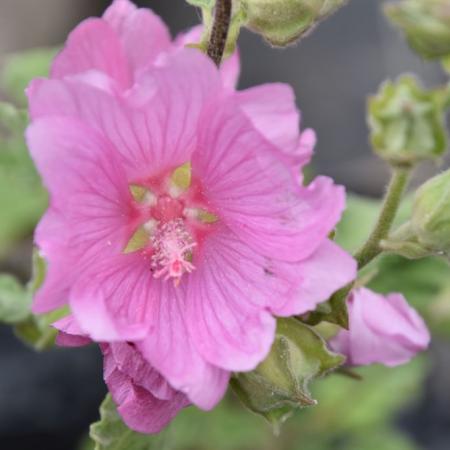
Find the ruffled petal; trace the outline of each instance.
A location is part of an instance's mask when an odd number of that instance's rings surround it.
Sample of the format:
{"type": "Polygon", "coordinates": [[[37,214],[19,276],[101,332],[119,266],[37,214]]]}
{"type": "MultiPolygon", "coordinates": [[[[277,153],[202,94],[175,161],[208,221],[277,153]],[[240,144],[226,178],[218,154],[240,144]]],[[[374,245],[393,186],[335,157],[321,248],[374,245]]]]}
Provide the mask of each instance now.
{"type": "Polygon", "coordinates": [[[136,6],[127,0],[115,0],[111,6],[106,10],[103,16],[104,20],[108,23],[117,34],[123,47],[131,71],[135,82],[138,80],[143,71],[153,64],[159,55],[163,52],[168,51],[171,45],[170,33],[161,19],[148,8],[136,8],[136,6]]]}
{"type": "Polygon", "coordinates": [[[136,106],[136,99],[132,101],[134,108],[125,102],[89,85],[68,80],[35,80],[28,89],[31,116],[35,119],[42,116],[55,115],[75,117],[95,128],[110,140],[121,155],[129,180],[137,181],[179,166],[190,160],[191,155],[196,146],[196,134],[199,117],[208,98],[215,95],[220,86],[218,71],[209,59],[196,50],[186,49],[168,58],[164,66],[147,72],[143,82],[147,88],[138,90],[140,106],[136,106]]]}
{"type": "MultiPolygon", "coordinates": [[[[176,415],[180,410],[189,404],[185,395],[168,388],[171,393],[170,398],[166,399],[162,399],[155,395],[152,390],[149,390],[139,385],[133,378],[133,368],[130,373],[127,367],[120,367],[115,359],[115,352],[108,346],[103,346],[105,371],[104,377],[114,401],[117,405],[117,409],[127,425],[133,430],[144,433],[157,433],[163,429],[176,415]]],[[[155,381],[159,379],[161,383],[165,383],[163,379],[148,363],[145,369],[145,374],[155,381]]],[[[141,358],[135,353],[133,357],[126,358],[130,361],[141,358]]]]}
{"type": "Polygon", "coordinates": [[[131,87],[132,81],[132,74],[127,59],[117,35],[114,31],[103,19],[92,18],[84,21],[71,33],[64,48],[55,59],[52,66],[51,73],[52,78],[58,79],[92,70],[97,70],[106,74],[114,80],[123,89],[131,87]]]}
{"type": "Polygon", "coordinates": [[[186,310],[189,300],[186,295],[185,280],[176,288],[172,283],[157,280],[152,285],[152,296],[151,311],[148,316],[150,326],[148,336],[141,342],[136,342],[137,346],[152,366],[162,374],[175,389],[184,392],[193,404],[207,410],[213,408],[223,396],[228,385],[229,373],[206,362],[196,349],[192,341],[187,328],[186,310]]]}

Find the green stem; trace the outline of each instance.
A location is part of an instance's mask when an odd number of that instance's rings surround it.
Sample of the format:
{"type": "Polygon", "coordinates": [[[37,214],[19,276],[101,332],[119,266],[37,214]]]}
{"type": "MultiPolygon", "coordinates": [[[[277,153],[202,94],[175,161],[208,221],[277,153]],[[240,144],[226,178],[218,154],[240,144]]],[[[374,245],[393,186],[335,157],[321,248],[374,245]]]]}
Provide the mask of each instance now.
{"type": "Polygon", "coordinates": [[[376,224],[366,243],[358,250],[354,256],[358,264],[358,270],[364,267],[383,251],[379,244],[382,240],[387,238],[401,201],[402,196],[409,180],[410,168],[395,168],[385,196],[380,214],[376,224]]]}
{"type": "Polygon", "coordinates": [[[226,45],[231,20],[232,6],[232,0],[217,0],[215,10],[214,20],[213,24],[207,49],[207,53],[217,66],[220,66],[226,45]]]}

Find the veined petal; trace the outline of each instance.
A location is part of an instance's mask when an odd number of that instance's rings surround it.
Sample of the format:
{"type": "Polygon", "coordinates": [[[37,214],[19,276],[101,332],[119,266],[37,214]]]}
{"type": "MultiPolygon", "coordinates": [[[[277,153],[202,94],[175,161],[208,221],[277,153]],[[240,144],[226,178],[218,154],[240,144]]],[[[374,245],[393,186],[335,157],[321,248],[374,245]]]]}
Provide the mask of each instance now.
{"type": "Polygon", "coordinates": [[[246,260],[242,252],[246,251],[247,246],[241,244],[231,232],[224,230],[216,233],[203,243],[196,270],[190,275],[188,286],[188,302],[186,306],[186,315],[190,333],[197,349],[207,361],[221,368],[232,371],[244,371],[254,369],[265,357],[269,351],[275,335],[275,320],[264,307],[269,301],[269,295],[274,292],[264,292],[265,285],[256,284],[268,276],[264,266],[260,267],[252,260],[246,260]]]}
{"type": "Polygon", "coordinates": [[[135,82],[139,80],[139,78],[143,71],[153,64],[159,55],[163,52],[168,51],[171,45],[170,34],[166,26],[161,19],[148,8],[136,8],[136,6],[127,0],[115,0],[111,6],[104,13],[103,18],[112,28],[117,34],[120,40],[135,82]]]}
{"type": "Polygon", "coordinates": [[[152,284],[152,302],[149,317],[150,328],[147,337],[136,344],[144,356],[169,382],[174,388],[185,393],[191,402],[203,409],[212,409],[223,396],[228,385],[229,373],[208,363],[199,353],[194,346],[187,327],[186,307],[190,301],[186,295],[186,289],[184,279],[177,288],[171,283],[158,280],[152,284]]]}
{"type": "Polygon", "coordinates": [[[65,47],[54,60],[51,71],[52,78],[61,79],[67,76],[79,74],[91,70],[97,70],[106,74],[118,83],[121,88],[124,89],[131,87],[132,79],[132,74],[127,59],[117,35],[111,27],[102,19],[92,18],[84,21],[70,34],[65,47]]]}

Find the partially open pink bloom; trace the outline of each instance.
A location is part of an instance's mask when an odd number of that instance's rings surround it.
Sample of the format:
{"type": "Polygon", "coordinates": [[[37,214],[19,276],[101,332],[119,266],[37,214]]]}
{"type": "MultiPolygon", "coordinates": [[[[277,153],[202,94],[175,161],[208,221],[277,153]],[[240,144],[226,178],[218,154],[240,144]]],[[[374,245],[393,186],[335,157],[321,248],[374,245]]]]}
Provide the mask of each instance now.
{"type": "MultiPolygon", "coordinates": [[[[354,260],[326,237],[339,219],[344,206],[344,190],[323,176],[303,188],[291,173],[308,159],[298,154],[299,145],[313,138],[302,137],[298,130],[298,115],[291,91],[280,85],[260,87],[269,101],[280,98],[280,102],[249,111],[249,97],[263,103],[256,90],[237,93],[227,87],[220,73],[207,57],[195,49],[181,49],[164,56],[164,64],[151,66],[140,74],[139,88],[143,99],[139,106],[77,77],[34,81],[28,90],[32,123],[27,133],[29,149],[50,193],[50,207],[38,226],[35,239],[48,264],[47,277],[34,302],[34,312],[46,312],[68,303],[77,323],[85,335],[98,342],[132,342],[152,368],[162,375],[174,390],[184,393],[189,401],[204,409],[211,409],[225,393],[230,372],[251,370],[266,357],[274,338],[276,316],[287,316],[309,312],[336,290],[352,280],[356,271],[354,260]]],[[[123,0],[113,5],[130,5],[123,0]]]]}
{"type": "Polygon", "coordinates": [[[386,296],[377,294],[365,288],[360,288],[353,291],[348,300],[349,320],[349,331],[343,330],[330,342],[332,349],[347,356],[347,363],[354,366],[380,363],[390,367],[406,363],[418,353],[426,349],[429,345],[430,337],[428,330],[423,320],[418,314],[407,302],[401,294],[393,293],[386,296]]]}
{"type": "MultiPolygon", "coordinates": [[[[144,433],[157,433],[169,423],[181,409],[189,405],[189,401],[184,394],[173,389],[167,382],[143,357],[134,344],[128,343],[100,344],[104,358],[104,378],[119,412],[128,426],[136,431],[144,433]]],[[[76,347],[89,344],[91,341],[80,328],[72,316],[68,316],[53,324],[59,331],[57,338],[57,345],[69,347],[76,347]]]]}
{"type": "Polygon", "coordinates": [[[136,431],[144,433],[158,433],[173,419],[180,410],[189,405],[189,401],[184,394],[173,389],[167,382],[143,357],[133,344],[127,343],[113,343],[109,345],[101,345],[104,356],[104,375],[105,381],[116,405],[119,413],[130,428],[136,431]]]}

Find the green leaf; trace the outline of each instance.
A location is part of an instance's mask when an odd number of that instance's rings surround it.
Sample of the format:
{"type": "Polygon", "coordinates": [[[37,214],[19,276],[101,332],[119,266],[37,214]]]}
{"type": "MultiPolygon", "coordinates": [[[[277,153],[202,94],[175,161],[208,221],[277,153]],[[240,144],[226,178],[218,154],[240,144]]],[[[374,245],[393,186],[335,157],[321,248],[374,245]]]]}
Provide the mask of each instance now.
{"type": "Polygon", "coordinates": [[[25,89],[33,78],[48,76],[51,62],[58,50],[55,48],[38,48],[11,55],[6,60],[1,81],[6,93],[10,95],[12,99],[20,105],[26,106],[25,89]]]}
{"type": "Polygon", "coordinates": [[[291,415],[296,408],[315,405],[316,401],[312,399],[309,390],[310,382],[339,367],[344,361],[344,357],[329,351],[323,339],[310,327],[292,318],[278,319],[276,337],[269,355],[254,371],[243,373],[236,373],[230,384],[239,397],[250,410],[263,416],[274,426],[275,431],[279,430],[280,425],[291,415]]]}
{"type": "Polygon", "coordinates": [[[108,393],[100,408],[100,421],[91,425],[90,430],[90,435],[95,444],[95,450],[162,450],[167,447],[166,436],[164,432],[158,435],[147,435],[135,432],[127,427],[123,422],[110,395],[108,393]]]}
{"type": "Polygon", "coordinates": [[[47,195],[28,153],[24,138],[24,134],[27,121],[27,113],[10,104],[0,102],[0,238],[0,258],[13,248],[14,243],[31,234],[37,222],[43,213],[47,204],[47,195]]]}
{"type": "Polygon", "coordinates": [[[0,274],[0,321],[9,324],[15,324],[24,320],[28,317],[30,309],[31,297],[24,287],[19,283],[15,277],[5,274],[0,274]]]}

